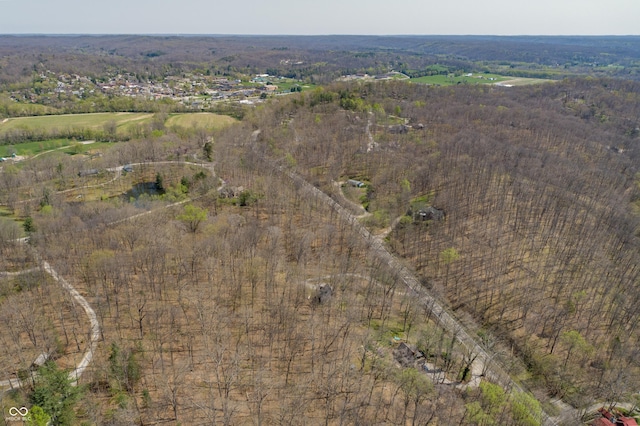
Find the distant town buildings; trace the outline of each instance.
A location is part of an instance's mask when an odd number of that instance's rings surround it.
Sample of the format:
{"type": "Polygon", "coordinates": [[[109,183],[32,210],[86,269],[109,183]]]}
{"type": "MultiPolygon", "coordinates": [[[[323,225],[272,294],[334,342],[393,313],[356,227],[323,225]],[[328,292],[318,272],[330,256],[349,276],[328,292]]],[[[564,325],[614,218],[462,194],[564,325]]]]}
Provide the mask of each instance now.
{"type": "Polygon", "coordinates": [[[31,89],[23,89],[12,92],[11,97],[14,101],[46,104],[50,101],[63,98],[72,99],[87,99],[98,96],[119,97],[130,97],[148,100],[170,99],[178,102],[189,108],[198,109],[207,108],[212,102],[229,99],[241,100],[250,97],[258,97],[262,94],[275,94],[281,91],[274,82],[283,80],[284,77],[271,76],[267,74],[258,74],[249,82],[224,77],[199,74],[185,74],[181,76],[168,76],[158,80],[144,80],[132,73],[118,73],[98,79],[74,74],[57,74],[46,70],[35,77],[31,89]]]}

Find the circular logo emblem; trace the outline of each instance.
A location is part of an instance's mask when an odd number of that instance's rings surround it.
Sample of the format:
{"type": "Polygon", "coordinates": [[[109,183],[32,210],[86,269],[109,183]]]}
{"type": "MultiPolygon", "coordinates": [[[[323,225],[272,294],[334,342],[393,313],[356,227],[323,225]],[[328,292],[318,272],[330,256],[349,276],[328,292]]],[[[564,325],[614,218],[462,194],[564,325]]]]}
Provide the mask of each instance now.
{"type": "Polygon", "coordinates": [[[25,407],[18,408],[14,407],[11,407],[9,410],[9,414],[12,416],[18,417],[19,416],[23,417],[27,415],[28,413],[28,409],[25,407]]]}

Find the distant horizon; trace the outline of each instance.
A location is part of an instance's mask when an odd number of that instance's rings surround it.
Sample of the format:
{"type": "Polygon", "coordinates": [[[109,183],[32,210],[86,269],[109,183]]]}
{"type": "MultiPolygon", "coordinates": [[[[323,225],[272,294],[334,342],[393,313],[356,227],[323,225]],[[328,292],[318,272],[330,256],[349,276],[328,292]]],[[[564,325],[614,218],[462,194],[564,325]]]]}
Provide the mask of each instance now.
{"type": "Polygon", "coordinates": [[[247,33],[0,33],[0,36],[16,36],[20,37],[39,36],[66,37],[65,36],[142,36],[163,37],[482,37],[519,38],[536,37],[553,38],[566,37],[596,38],[609,37],[613,38],[640,37],[640,34],[364,34],[343,34],[337,33],[315,34],[302,34],[268,33],[259,34],[247,33]]]}
{"type": "Polygon", "coordinates": [[[294,36],[315,35],[418,35],[577,36],[625,36],[640,35],[637,19],[640,14],[640,0],[612,0],[605,2],[598,0],[543,0],[515,4],[509,0],[457,0],[451,3],[438,0],[404,0],[400,5],[381,0],[325,0],[321,2],[309,0],[278,0],[274,2],[247,0],[240,4],[226,3],[214,3],[204,0],[182,0],[178,3],[172,0],[113,0],[107,4],[89,4],[80,0],[0,0],[2,11],[0,18],[0,34],[13,35],[162,35],[169,34],[192,35],[290,35],[294,36]]]}

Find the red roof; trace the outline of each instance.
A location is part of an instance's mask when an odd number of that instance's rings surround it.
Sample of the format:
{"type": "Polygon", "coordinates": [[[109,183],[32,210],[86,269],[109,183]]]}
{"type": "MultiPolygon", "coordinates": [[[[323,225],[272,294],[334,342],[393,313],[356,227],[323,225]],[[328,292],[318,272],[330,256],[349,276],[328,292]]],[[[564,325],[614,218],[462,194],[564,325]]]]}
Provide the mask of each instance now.
{"type": "Polygon", "coordinates": [[[635,419],[630,417],[625,417],[619,412],[615,411],[616,415],[615,416],[603,407],[598,410],[603,417],[594,420],[591,425],[594,426],[638,426],[638,425],[635,419]],[[612,422],[615,421],[615,423],[612,422]]]}
{"type": "Polygon", "coordinates": [[[599,419],[595,419],[591,424],[591,426],[615,426],[615,425],[605,418],[597,418],[599,419]]]}

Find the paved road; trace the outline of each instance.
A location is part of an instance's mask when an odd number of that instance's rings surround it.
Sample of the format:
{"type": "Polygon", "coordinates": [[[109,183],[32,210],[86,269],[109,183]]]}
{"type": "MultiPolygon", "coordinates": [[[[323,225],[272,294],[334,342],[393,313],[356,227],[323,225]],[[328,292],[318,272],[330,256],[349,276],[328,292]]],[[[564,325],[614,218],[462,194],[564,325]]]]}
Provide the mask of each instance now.
{"type": "MultiPolygon", "coordinates": [[[[471,380],[463,383],[450,380],[446,376],[445,372],[429,362],[423,363],[427,368],[428,375],[434,383],[439,384],[452,385],[461,390],[468,389],[473,389],[479,387],[483,376],[483,372],[479,365],[475,364],[471,374],[471,380]]],[[[378,286],[384,288],[384,284],[376,280],[371,277],[355,273],[340,273],[316,277],[307,279],[303,282],[304,286],[314,291],[318,291],[319,285],[314,282],[321,282],[329,281],[335,277],[352,277],[359,278],[366,281],[371,281],[378,286]]],[[[396,291],[395,295],[406,295],[406,292],[400,292],[396,291]]]]}

